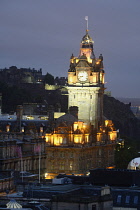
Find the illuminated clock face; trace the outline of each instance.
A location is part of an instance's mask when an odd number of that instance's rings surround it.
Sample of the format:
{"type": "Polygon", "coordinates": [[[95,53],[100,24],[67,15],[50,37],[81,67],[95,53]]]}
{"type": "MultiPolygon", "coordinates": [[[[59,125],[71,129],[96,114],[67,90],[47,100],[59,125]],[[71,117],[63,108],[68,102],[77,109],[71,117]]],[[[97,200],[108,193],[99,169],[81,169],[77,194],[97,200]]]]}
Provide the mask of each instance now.
{"type": "Polygon", "coordinates": [[[88,73],[85,71],[81,71],[78,73],[78,77],[79,81],[83,82],[87,80],[88,78],[88,73]]]}

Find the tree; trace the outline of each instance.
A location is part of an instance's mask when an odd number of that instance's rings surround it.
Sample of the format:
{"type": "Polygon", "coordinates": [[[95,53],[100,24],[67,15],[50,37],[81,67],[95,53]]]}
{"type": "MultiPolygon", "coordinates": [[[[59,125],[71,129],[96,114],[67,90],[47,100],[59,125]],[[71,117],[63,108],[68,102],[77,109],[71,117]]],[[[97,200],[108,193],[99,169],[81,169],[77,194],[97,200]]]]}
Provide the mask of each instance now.
{"type": "Polygon", "coordinates": [[[134,139],[125,138],[125,143],[124,147],[120,147],[119,143],[116,147],[115,156],[115,164],[116,168],[125,169],[127,169],[127,167],[130,161],[135,158],[139,156],[138,153],[139,149],[137,148],[139,148],[137,144],[137,141],[133,140],[134,139]]]}
{"type": "Polygon", "coordinates": [[[0,92],[2,95],[2,112],[4,113],[8,113],[12,111],[15,112],[16,110],[17,105],[22,105],[23,103],[27,103],[32,102],[32,97],[29,91],[22,89],[16,86],[8,86],[7,84],[0,82],[0,92]]]}

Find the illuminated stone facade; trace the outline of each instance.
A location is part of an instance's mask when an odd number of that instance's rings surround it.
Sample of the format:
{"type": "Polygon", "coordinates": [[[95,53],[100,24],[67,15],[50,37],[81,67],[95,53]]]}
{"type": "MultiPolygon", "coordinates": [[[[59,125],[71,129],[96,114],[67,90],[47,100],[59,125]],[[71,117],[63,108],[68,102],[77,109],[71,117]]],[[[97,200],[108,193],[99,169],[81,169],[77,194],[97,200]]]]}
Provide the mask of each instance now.
{"type": "Polygon", "coordinates": [[[117,137],[117,133],[113,125],[112,121],[108,120],[104,120],[103,115],[103,105],[104,83],[103,56],[101,54],[99,58],[95,58],[93,47],[93,41],[86,30],[86,35],[82,38],[79,56],[77,57],[71,56],[70,63],[70,68],[68,72],[68,101],[69,113],[62,116],[56,120],[54,127],[54,131],[51,133],[46,133],[46,145],[47,143],[46,151],[47,155],[46,164],[46,177],[51,178],[60,173],[73,174],[87,174],[90,169],[101,167],[114,167],[114,151],[117,137]]]}
{"type": "Polygon", "coordinates": [[[47,155],[46,164],[46,178],[52,178],[60,173],[73,174],[82,175],[88,173],[89,169],[92,169],[100,167],[114,167],[114,152],[116,144],[117,133],[113,126],[112,121],[106,120],[104,126],[101,126],[98,132],[91,126],[81,121],[77,121],[77,118],[70,114],[66,114],[61,117],[57,119],[55,128],[53,133],[46,133],[46,145],[47,143],[46,151],[47,155]]]}

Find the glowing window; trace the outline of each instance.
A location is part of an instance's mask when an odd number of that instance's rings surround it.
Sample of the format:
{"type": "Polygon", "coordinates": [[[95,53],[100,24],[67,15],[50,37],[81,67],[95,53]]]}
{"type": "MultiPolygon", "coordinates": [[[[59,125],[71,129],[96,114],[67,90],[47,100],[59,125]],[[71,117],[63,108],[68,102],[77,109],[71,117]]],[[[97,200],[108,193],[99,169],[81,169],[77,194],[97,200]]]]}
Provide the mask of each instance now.
{"type": "Polygon", "coordinates": [[[57,135],[54,139],[54,145],[58,145],[62,144],[63,139],[62,139],[61,135],[60,137],[58,136],[57,138],[57,135]]]}
{"type": "Polygon", "coordinates": [[[70,161],[70,170],[73,170],[73,163],[74,162],[70,161]]]}
{"type": "Polygon", "coordinates": [[[81,137],[77,136],[75,136],[74,141],[74,143],[81,143],[81,137]]]}
{"type": "Polygon", "coordinates": [[[40,133],[43,133],[43,127],[40,127],[40,133]]]}
{"type": "Polygon", "coordinates": [[[87,142],[88,144],[89,138],[88,140],[88,136],[85,136],[85,142],[87,142]]]}
{"type": "Polygon", "coordinates": [[[45,138],[47,143],[49,141],[49,137],[47,136],[45,138]]]}
{"type": "Polygon", "coordinates": [[[102,78],[102,74],[100,74],[100,82],[102,82],[103,76],[102,78]]]}
{"type": "Polygon", "coordinates": [[[117,203],[121,203],[122,195],[118,195],[117,198],[117,203]]]}
{"type": "Polygon", "coordinates": [[[134,204],[138,204],[138,196],[134,196],[134,204]]]}
{"type": "Polygon", "coordinates": [[[21,130],[24,134],[24,127],[22,127],[21,130]]]}
{"type": "Polygon", "coordinates": [[[128,196],[130,195],[126,196],[125,203],[128,204],[129,204],[130,200],[130,196],[128,196]]]}

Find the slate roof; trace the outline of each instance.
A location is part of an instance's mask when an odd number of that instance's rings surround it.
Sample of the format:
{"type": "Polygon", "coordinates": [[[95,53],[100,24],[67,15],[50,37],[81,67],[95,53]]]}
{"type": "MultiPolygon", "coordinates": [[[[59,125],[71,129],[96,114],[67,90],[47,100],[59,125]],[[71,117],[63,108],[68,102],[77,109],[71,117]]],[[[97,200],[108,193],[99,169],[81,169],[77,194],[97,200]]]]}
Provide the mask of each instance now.
{"type": "Polygon", "coordinates": [[[56,126],[58,126],[62,123],[65,122],[66,126],[70,126],[71,125],[75,122],[77,122],[78,119],[72,115],[68,113],[69,114],[66,114],[60,117],[56,120],[56,126]]]}

